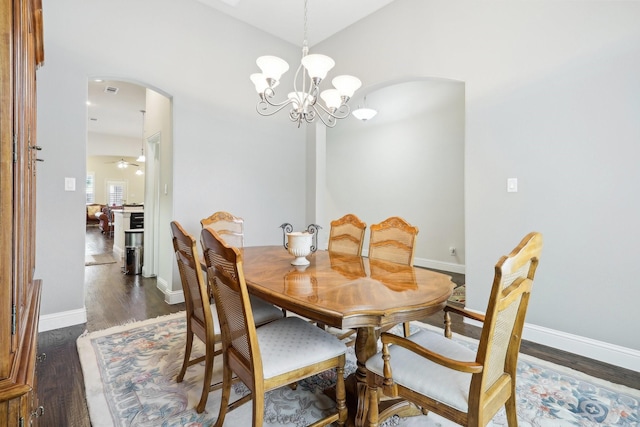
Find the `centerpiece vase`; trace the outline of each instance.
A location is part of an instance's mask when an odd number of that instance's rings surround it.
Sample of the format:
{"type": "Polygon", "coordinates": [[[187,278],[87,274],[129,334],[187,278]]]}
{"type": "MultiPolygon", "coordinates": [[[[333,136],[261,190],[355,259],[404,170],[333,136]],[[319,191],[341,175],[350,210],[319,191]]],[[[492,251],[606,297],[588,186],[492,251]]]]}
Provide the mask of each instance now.
{"type": "Polygon", "coordinates": [[[291,232],[287,234],[287,248],[289,253],[296,258],[290,263],[295,266],[305,266],[310,264],[310,261],[305,257],[312,253],[312,234],[305,232],[291,232]]]}

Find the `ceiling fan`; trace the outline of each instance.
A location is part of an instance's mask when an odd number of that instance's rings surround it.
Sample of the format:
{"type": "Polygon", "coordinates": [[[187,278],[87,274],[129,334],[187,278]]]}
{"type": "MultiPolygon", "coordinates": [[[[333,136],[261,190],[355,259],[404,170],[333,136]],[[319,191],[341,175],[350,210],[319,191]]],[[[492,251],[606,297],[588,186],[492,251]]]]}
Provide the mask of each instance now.
{"type": "Polygon", "coordinates": [[[129,165],[138,167],[139,165],[134,163],[128,162],[121,158],[120,160],[111,162],[105,162],[108,164],[116,164],[118,168],[123,169],[128,167],[129,165]]]}

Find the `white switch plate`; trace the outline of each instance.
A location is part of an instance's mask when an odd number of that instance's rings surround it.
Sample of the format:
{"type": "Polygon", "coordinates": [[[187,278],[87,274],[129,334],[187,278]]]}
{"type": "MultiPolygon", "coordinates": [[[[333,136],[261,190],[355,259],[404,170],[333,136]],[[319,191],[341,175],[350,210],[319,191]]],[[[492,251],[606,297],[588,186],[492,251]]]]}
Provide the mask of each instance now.
{"type": "Polygon", "coordinates": [[[76,179],[72,177],[65,177],[65,191],[75,191],[76,189],[76,179]]]}
{"type": "Polygon", "coordinates": [[[507,181],[507,192],[518,192],[518,182],[517,178],[508,178],[507,181]]]}

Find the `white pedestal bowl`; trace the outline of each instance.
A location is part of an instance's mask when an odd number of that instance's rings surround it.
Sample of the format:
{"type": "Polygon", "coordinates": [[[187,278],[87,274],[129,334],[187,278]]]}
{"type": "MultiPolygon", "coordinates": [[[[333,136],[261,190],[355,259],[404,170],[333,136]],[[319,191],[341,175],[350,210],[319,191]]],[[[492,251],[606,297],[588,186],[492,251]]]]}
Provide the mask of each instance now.
{"type": "Polygon", "coordinates": [[[305,258],[311,253],[312,239],[312,234],[305,232],[293,232],[291,233],[287,233],[288,245],[288,252],[296,258],[290,263],[295,266],[305,266],[310,264],[310,261],[305,258]]]}

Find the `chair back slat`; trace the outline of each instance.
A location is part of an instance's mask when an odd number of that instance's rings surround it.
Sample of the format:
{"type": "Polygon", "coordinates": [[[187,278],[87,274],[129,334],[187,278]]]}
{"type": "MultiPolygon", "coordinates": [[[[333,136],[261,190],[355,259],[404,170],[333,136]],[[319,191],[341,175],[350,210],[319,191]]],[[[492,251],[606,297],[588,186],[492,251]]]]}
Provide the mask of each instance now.
{"type": "Polygon", "coordinates": [[[201,220],[200,223],[203,228],[209,228],[217,232],[220,237],[230,246],[234,247],[243,248],[244,246],[244,220],[231,214],[231,213],[223,211],[218,211],[208,217],[201,220]]]}
{"type": "Polygon", "coordinates": [[[474,381],[482,381],[482,386],[478,385],[483,391],[487,390],[506,373],[515,378],[515,364],[520,346],[522,332],[530,294],[534,277],[542,247],[542,236],[538,233],[529,233],[509,255],[501,258],[495,266],[495,275],[479,345],[477,361],[485,366],[483,375],[474,377],[474,381]]]}
{"type": "Polygon", "coordinates": [[[368,257],[371,259],[375,259],[408,265],[412,265],[413,261],[416,237],[419,231],[418,227],[412,226],[403,219],[399,217],[390,217],[380,223],[371,226],[368,257]]]}
{"type": "Polygon", "coordinates": [[[213,322],[210,305],[208,288],[204,280],[198,259],[197,247],[195,239],[188,233],[183,228],[178,222],[172,221],[171,226],[173,238],[173,244],[184,294],[188,321],[196,321],[202,329],[208,327],[213,331],[213,322]]]}
{"type": "Polygon", "coordinates": [[[356,215],[348,214],[340,218],[331,222],[331,227],[330,231],[328,248],[329,252],[337,253],[341,253],[349,255],[361,255],[364,238],[366,223],[362,222],[356,215]]]}
{"type": "MultiPolygon", "coordinates": [[[[248,293],[241,269],[241,255],[238,249],[227,245],[219,234],[208,228],[204,228],[201,234],[201,240],[209,283],[213,293],[221,327],[223,348],[228,357],[234,359],[234,363],[245,367],[244,372],[251,377],[255,373],[262,373],[262,368],[253,316],[248,293]]],[[[255,378],[241,378],[246,385],[252,388],[255,378]]]]}

